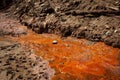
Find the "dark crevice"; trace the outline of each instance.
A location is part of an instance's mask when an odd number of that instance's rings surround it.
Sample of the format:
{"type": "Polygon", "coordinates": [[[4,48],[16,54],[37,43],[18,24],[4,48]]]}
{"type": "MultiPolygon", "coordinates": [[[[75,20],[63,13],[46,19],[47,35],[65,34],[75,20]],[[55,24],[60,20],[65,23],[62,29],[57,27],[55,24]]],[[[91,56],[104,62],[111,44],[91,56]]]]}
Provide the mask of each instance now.
{"type": "Polygon", "coordinates": [[[14,0],[0,0],[0,10],[7,9],[12,5],[13,1],[14,0]]]}

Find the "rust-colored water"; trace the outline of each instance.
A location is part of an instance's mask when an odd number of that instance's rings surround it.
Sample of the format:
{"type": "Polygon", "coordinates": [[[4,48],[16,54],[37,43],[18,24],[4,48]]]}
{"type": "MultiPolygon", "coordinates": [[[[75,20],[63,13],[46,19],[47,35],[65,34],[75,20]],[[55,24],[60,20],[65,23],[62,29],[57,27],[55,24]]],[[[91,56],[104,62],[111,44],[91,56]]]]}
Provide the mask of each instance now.
{"type": "Polygon", "coordinates": [[[51,34],[37,34],[30,31],[28,35],[17,38],[14,39],[28,46],[34,50],[38,56],[42,56],[45,60],[46,59],[50,61],[50,66],[56,70],[56,74],[53,78],[53,80],[120,80],[120,59],[117,58],[120,57],[120,49],[115,48],[108,46],[101,42],[95,43],[95,44],[86,40],[82,39],[78,39],[68,38],[63,40],[58,36],[51,34]],[[56,40],[59,42],[56,44],[52,44],[53,39],[54,40],[56,40]]]}

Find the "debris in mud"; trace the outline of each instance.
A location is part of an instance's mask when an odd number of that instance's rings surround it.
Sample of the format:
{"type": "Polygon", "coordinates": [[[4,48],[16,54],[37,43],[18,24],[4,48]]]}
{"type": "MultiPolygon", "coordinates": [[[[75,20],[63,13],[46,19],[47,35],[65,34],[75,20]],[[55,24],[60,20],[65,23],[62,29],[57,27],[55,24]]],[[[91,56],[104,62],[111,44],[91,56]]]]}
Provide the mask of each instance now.
{"type": "Polygon", "coordinates": [[[25,47],[22,47],[19,43],[9,40],[5,40],[7,39],[0,38],[0,78],[3,80],[19,80],[17,79],[22,80],[51,80],[51,78],[54,74],[54,70],[49,67],[48,61],[42,59],[42,58],[35,55],[34,52],[33,52],[25,47]]]}
{"type": "Polygon", "coordinates": [[[120,48],[120,38],[119,33],[120,35],[120,1],[118,0],[76,0],[64,0],[66,1],[60,0],[42,0],[44,1],[35,0],[37,1],[29,0],[26,1],[18,0],[8,11],[17,15],[22,23],[28,26],[38,33],[52,33],[59,34],[59,35],[67,37],[67,36],[71,36],[79,38],[85,38],[92,41],[102,41],[111,46],[120,48]],[[108,28],[106,27],[107,25],[108,27],[108,28]]]}

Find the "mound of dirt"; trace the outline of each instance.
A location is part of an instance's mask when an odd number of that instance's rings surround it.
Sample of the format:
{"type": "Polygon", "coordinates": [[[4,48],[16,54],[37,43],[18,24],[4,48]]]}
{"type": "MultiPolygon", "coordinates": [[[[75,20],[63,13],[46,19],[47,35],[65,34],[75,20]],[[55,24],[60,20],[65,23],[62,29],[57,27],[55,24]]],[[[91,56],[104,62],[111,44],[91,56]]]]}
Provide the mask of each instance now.
{"type": "Polygon", "coordinates": [[[13,41],[2,38],[0,38],[0,78],[3,80],[51,80],[51,78],[54,74],[54,70],[49,67],[48,61],[43,60],[42,58],[35,55],[34,52],[33,52],[25,47],[21,46],[19,43],[13,42],[13,41]]]}
{"type": "Polygon", "coordinates": [[[120,48],[120,1],[118,0],[76,0],[23,0],[19,0],[7,11],[11,10],[10,11],[18,16],[21,22],[22,23],[28,26],[34,30],[36,32],[41,33],[45,32],[50,33],[60,34],[62,36],[71,36],[79,38],[85,38],[89,40],[96,41],[103,41],[107,44],[120,48]]]}

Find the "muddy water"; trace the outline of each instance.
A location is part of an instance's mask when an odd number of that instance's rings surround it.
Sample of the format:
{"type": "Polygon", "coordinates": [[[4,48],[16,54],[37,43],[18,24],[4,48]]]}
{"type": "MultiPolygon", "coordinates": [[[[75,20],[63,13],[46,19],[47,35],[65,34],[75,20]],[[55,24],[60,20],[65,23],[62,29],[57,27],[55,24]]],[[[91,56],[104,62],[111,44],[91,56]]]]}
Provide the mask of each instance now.
{"type": "Polygon", "coordinates": [[[37,34],[31,31],[29,31],[27,35],[16,38],[13,39],[16,40],[24,45],[28,46],[35,51],[38,56],[42,56],[45,60],[46,59],[50,61],[50,66],[56,70],[56,74],[53,78],[53,80],[120,80],[120,60],[118,60],[118,58],[120,54],[120,49],[114,48],[106,45],[102,42],[95,43],[82,39],[76,39],[68,37],[67,39],[62,39],[58,36],[51,34],[37,34]],[[55,40],[58,42],[55,44],[53,44],[54,39],[55,40]]]}

